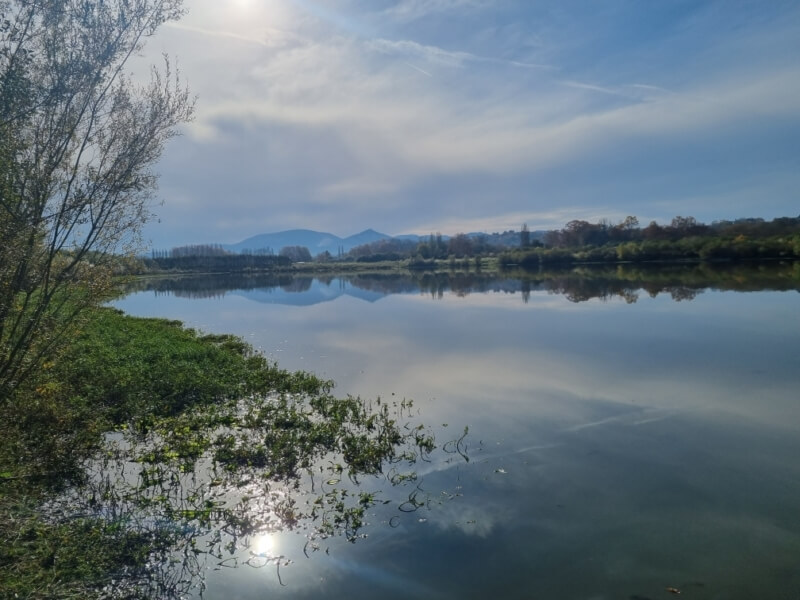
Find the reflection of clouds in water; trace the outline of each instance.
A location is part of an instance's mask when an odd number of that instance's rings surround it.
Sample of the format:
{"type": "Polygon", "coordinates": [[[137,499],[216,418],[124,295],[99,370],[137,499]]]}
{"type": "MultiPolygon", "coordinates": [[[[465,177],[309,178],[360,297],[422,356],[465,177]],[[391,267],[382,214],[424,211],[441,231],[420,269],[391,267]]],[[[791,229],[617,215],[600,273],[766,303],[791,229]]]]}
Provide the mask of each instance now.
{"type": "MultiPolygon", "coordinates": [[[[353,297],[307,307],[258,304],[228,295],[221,301],[159,299],[152,311],[175,307],[174,318],[194,317],[211,331],[256,332],[255,343],[284,350],[280,359],[334,378],[340,385],[337,392],[387,399],[415,398],[415,419],[434,428],[439,447],[471,428],[464,441],[470,462],[438,451],[432,462],[415,466],[431,507],[404,514],[397,509],[415,485],[379,496],[393,501],[370,512],[369,539],[356,545],[330,540],[331,556],[320,550],[305,560],[302,535],[275,550],[300,559],[280,572],[296,597],[374,597],[375,589],[385,597],[401,598],[407,581],[406,596],[431,596],[435,579],[450,575],[452,597],[486,595],[482,573],[504,573],[505,592],[540,583],[561,587],[537,590],[536,597],[585,597],[599,588],[609,597],[648,596],[648,582],[702,576],[718,585],[745,585],[775,568],[790,572],[792,558],[800,554],[794,499],[800,496],[796,435],[800,420],[796,399],[797,305],[796,294],[709,294],[679,306],[666,297],[627,306],[622,301],[571,303],[559,296],[533,292],[526,306],[518,294],[474,293],[462,298],[446,294],[441,302],[424,295],[395,295],[371,305],[353,297]],[[385,525],[397,514],[397,528],[385,525]]],[[[266,568],[245,598],[259,598],[279,588],[272,570],[266,568]]],[[[726,597],[760,597],[754,588],[750,596],[730,592],[726,597]]],[[[245,568],[233,578],[250,579],[245,568]]],[[[224,597],[218,586],[208,597],[224,597]]]]}
{"type": "Polygon", "coordinates": [[[457,530],[465,535],[486,538],[492,534],[498,522],[506,522],[513,517],[513,514],[499,506],[494,510],[489,510],[474,503],[466,504],[450,504],[439,508],[437,516],[432,525],[442,530],[457,530]]]}
{"type": "MultiPolygon", "coordinates": [[[[581,424],[586,415],[573,412],[576,405],[563,399],[586,400],[666,410],[701,409],[730,412],[783,427],[800,423],[797,404],[791,402],[793,382],[777,376],[786,368],[786,353],[778,362],[757,348],[766,346],[751,335],[747,346],[734,331],[725,332],[728,348],[744,355],[743,364],[768,365],[753,373],[730,365],[718,348],[712,355],[703,343],[688,344],[685,329],[693,327],[710,327],[709,322],[684,324],[658,315],[647,336],[640,336],[623,320],[615,331],[615,322],[624,316],[614,312],[611,323],[600,324],[582,314],[576,323],[549,315],[547,320],[526,318],[512,331],[500,315],[491,313],[466,314],[461,311],[421,311],[421,316],[411,309],[406,319],[381,321],[378,336],[373,327],[355,328],[345,336],[330,329],[317,338],[320,346],[329,347],[341,362],[348,358],[359,362],[359,372],[350,385],[365,393],[385,394],[390,391],[421,400],[432,398],[458,403],[465,413],[480,415],[500,409],[507,412],[522,408],[538,418],[581,424]],[[764,401],[771,403],[770,410],[764,410],[764,401]]],[[[401,298],[407,310],[408,297],[401,298]]],[[[768,330],[759,335],[769,338],[768,330]]]]}
{"type": "Polygon", "coordinates": [[[435,590],[409,577],[403,573],[397,573],[388,568],[382,568],[363,561],[348,560],[343,558],[333,557],[332,561],[340,576],[345,575],[349,580],[348,586],[363,582],[376,589],[388,590],[396,592],[401,591],[409,597],[437,597],[435,590]]]}
{"type": "MultiPolygon", "coordinates": [[[[759,531],[760,543],[766,546],[770,540],[786,549],[798,543],[798,537],[769,522],[741,523],[736,512],[726,514],[738,501],[719,503],[717,497],[741,497],[733,482],[727,481],[731,489],[715,489],[713,477],[705,471],[709,457],[719,452],[729,457],[724,462],[746,474],[749,479],[761,477],[747,465],[761,459],[739,455],[728,436],[708,438],[709,428],[715,421],[708,416],[683,414],[653,410],[638,410],[568,428],[552,434],[561,442],[501,450],[502,445],[483,454],[473,454],[469,465],[461,465],[461,480],[466,482],[465,495],[452,502],[437,504],[428,521],[437,530],[493,540],[518,524],[553,538],[584,539],[594,521],[605,521],[609,532],[622,527],[626,532],[620,539],[616,552],[621,559],[631,545],[647,546],[649,534],[667,538],[672,534],[666,522],[696,523],[697,531],[686,531],[686,536],[721,544],[741,527],[742,533],[751,527],[759,531]],[[712,511],[721,511],[714,519],[702,515],[703,506],[712,511]],[[693,424],[699,419],[701,436],[693,424]],[[676,422],[662,423],[672,417],[676,422]],[[706,526],[714,533],[703,532],[706,526]]],[[[425,480],[426,488],[435,489],[435,480],[429,475],[425,480]]],[[[758,486],[752,486],[751,494],[758,494],[758,486]]],[[[664,554],[671,557],[676,551],[665,550],[664,554]]],[[[592,544],[604,544],[599,536],[592,544]]]]}
{"type": "Polygon", "coordinates": [[[373,355],[377,353],[395,352],[400,348],[406,347],[410,340],[402,332],[388,333],[378,336],[363,330],[353,330],[345,336],[336,331],[324,331],[320,333],[317,339],[322,347],[326,348],[330,352],[338,352],[343,351],[366,356],[373,355]]]}
{"type": "Polygon", "coordinates": [[[641,410],[635,409],[630,413],[626,413],[575,425],[562,429],[566,432],[577,432],[586,429],[606,425],[619,423],[629,425],[640,425],[657,422],[668,418],[674,414],[674,410],[666,413],[657,409],[650,410],[646,409],[641,410]],[[647,416],[654,414],[656,416],[647,416]]]}

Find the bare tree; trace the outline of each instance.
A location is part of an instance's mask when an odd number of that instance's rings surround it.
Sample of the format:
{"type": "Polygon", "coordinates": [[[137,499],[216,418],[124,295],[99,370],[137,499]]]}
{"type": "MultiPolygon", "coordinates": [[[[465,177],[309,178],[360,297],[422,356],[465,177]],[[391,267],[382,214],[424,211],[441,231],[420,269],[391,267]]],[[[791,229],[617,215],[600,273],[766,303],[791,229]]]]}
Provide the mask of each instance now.
{"type": "Polygon", "coordinates": [[[191,118],[194,102],[165,57],[162,69],[152,68],[149,84],[137,84],[126,71],[126,65],[161,24],[182,16],[182,0],[0,0],[0,402],[56,347],[74,318],[108,291],[109,279],[104,262],[111,253],[130,251],[138,242],[158,181],[153,169],[167,140],[177,134],[177,126],[191,118]]]}

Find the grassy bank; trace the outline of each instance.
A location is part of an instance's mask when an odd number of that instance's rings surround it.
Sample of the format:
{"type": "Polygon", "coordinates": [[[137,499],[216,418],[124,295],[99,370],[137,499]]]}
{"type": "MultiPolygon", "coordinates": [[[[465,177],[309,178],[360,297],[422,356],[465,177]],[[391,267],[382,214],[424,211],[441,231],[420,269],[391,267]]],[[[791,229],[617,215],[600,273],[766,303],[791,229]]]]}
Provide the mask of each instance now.
{"type": "Polygon", "coordinates": [[[283,371],[234,336],[203,335],[171,320],[133,318],[108,307],[93,312],[67,349],[47,363],[35,379],[0,406],[0,598],[80,598],[100,596],[128,580],[123,597],[178,597],[181,589],[152,588],[152,565],[179,549],[194,561],[199,554],[223,555],[222,543],[201,550],[193,545],[203,536],[224,530],[242,539],[264,527],[266,515],[290,528],[305,520],[327,535],[357,536],[363,512],[377,500],[369,495],[325,495],[305,513],[287,500],[257,515],[248,513],[243,497],[230,500],[229,490],[260,489],[263,496],[273,485],[295,486],[315,462],[328,455],[335,474],[359,475],[380,472],[385,461],[409,457],[408,446],[425,453],[433,448],[432,440],[421,430],[401,430],[390,407],[353,398],[337,399],[330,394],[332,384],[309,374],[283,371]],[[109,464],[134,466],[139,475],[111,481],[109,464]]]}

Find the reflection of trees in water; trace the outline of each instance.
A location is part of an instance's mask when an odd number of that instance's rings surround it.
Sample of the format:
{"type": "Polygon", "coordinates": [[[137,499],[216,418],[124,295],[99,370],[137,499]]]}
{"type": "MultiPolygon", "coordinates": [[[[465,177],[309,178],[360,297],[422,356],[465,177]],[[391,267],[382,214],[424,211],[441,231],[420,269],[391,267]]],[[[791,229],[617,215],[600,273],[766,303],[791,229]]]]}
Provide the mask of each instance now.
{"type": "Polygon", "coordinates": [[[519,270],[500,273],[468,272],[429,272],[398,274],[351,274],[335,276],[248,275],[240,274],[150,279],[139,280],[127,286],[126,291],[153,291],[157,294],[167,293],[182,297],[201,298],[221,297],[229,290],[282,290],[289,293],[301,293],[310,290],[315,279],[327,287],[336,286],[344,294],[348,286],[384,295],[418,293],[441,299],[447,292],[462,297],[475,293],[520,293],[523,301],[527,303],[533,290],[562,295],[574,303],[593,299],[608,300],[619,297],[628,303],[636,303],[642,291],[653,297],[663,293],[668,294],[676,301],[690,300],[706,289],[741,291],[780,290],[800,290],[800,264],[777,263],[757,263],[635,266],[631,265],[603,266],[531,272],[519,270]]]}
{"type": "Polygon", "coordinates": [[[555,294],[563,295],[571,302],[581,302],[596,299],[603,301],[619,298],[630,304],[636,303],[640,296],[639,292],[643,290],[647,292],[649,296],[654,298],[662,293],[668,293],[674,301],[692,300],[704,291],[707,286],[695,289],[687,286],[644,283],[637,285],[632,285],[624,281],[594,280],[581,278],[577,280],[568,280],[554,279],[546,282],[547,292],[555,294]]]}
{"type": "Polygon", "coordinates": [[[498,274],[459,272],[422,273],[402,276],[390,275],[374,278],[367,276],[346,279],[351,285],[387,294],[417,292],[439,299],[449,292],[461,297],[474,293],[520,293],[523,301],[528,303],[532,290],[562,295],[571,301],[578,302],[594,299],[607,300],[621,298],[627,303],[635,303],[642,291],[652,297],[667,293],[675,301],[691,300],[707,289],[738,291],[783,290],[800,290],[800,265],[793,263],[754,263],[750,264],[700,265],[604,266],[533,272],[517,271],[498,274]]]}
{"type": "Polygon", "coordinates": [[[459,297],[464,297],[472,293],[485,293],[491,291],[519,292],[518,282],[491,275],[484,275],[478,272],[474,273],[464,272],[454,272],[452,273],[422,274],[416,282],[421,293],[429,293],[432,297],[441,298],[448,291],[453,293],[459,297]]]}
{"type": "Polygon", "coordinates": [[[418,285],[412,277],[406,275],[390,274],[358,274],[343,276],[340,278],[347,284],[362,290],[367,291],[380,293],[385,295],[394,294],[402,294],[415,293],[419,291],[418,285]]]}
{"type": "MultiPolygon", "coordinates": [[[[147,278],[139,279],[126,283],[123,289],[128,293],[151,291],[157,295],[162,294],[169,294],[179,297],[195,298],[199,299],[221,297],[231,290],[245,290],[282,288],[288,291],[304,291],[308,289],[291,289],[295,284],[295,278],[291,275],[258,274],[254,275],[237,273],[225,274],[147,278]]],[[[309,279],[309,286],[313,280],[309,279]]]]}
{"type": "Polygon", "coordinates": [[[355,287],[363,290],[381,293],[385,295],[394,294],[420,294],[429,295],[435,299],[443,298],[445,293],[453,293],[460,297],[464,297],[472,293],[483,293],[491,291],[513,293],[520,291],[521,285],[519,280],[498,275],[462,272],[421,272],[423,273],[342,276],[342,280],[355,287]]]}
{"type": "Polygon", "coordinates": [[[675,301],[691,300],[707,289],[727,291],[800,290],[800,265],[793,263],[745,263],[737,264],[663,265],[641,266],[620,265],[616,266],[580,267],[572,269],[532,272],[516,271],[507,274],[520,278],[524,282],[523,295],[525,300],[527,290],[537,289],[564,296],[572,302],[580,302],[593,299],[608,300],[621,297],[626,303],[636,303],[642,291],[653,297],[667,293],[675,301]]]}

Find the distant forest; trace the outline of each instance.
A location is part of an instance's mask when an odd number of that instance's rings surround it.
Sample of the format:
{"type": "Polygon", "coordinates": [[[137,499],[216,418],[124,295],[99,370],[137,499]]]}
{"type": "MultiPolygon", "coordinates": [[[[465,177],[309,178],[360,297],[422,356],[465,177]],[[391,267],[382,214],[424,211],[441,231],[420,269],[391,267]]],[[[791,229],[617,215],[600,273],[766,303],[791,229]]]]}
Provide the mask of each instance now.
{"type": "Polygon", "coordinates": [[[281,270],[295,263],[402,262],[411,269],[436,268],[443,261],[462,261],[474,259],[479,269],[482,258],[496,258],[501,267],[519,266],[529,268],[587,263],[648,262],[663,261],[726,261],[779,259],[792,260],[800,259],[800,217],[783,217],[767,221],[758,217],[704,224],[691,217],[676,216],[667,226],[653,221],[643,228],[636,217],[629,216],[616,224],[604,219],[596,223],[580,220],[569,221],[563,229],[531,232],[525,224],[517,231],[489,234],[457,234],[451,237],[433,234],[421,241],[393,238],[362,245],[334,257],[328,250],[313,257],[308,247],[284,246],[276,255],[271,249],[262,253],[236,254],[216,245],[180,246],[167,251],[153,251],[152,257],[143,260],[144,271],[214,271],[281,270]]]}
{"type": "Polygon", "coordinates": [[[784,259],[794,260],[800,258],[800,218],[783,217],[768,221],[757,218],[741,219],[734,221],[717,221],[709,225],[698,222],[694,217],[674,217],[669,225],[662,226],[654,222],[642,228],[635,217],[628,217],[617,225],[607,222],[591,223],[579,220],[571,221],[561,230],[548,231],[540,244],[521,245],[519,249],[501,254],[500,261],[504,267],[513,264],[529,267],[551,264],[666,261],[713,261],[784,259]]]}
{"type": "Polygon", "coordinates": [[[180,252],[174,254],[160,255],[140,261],[145,271],[178,271],[201,272],[257,271],[266,271],[289,267],[292,263],[290,258],[283,256],[268,255],[236,254],[229,253],[224,250],[220,253],[202,253],[201,246],[197,246],[199,252],[192,254],[184,254],[180,252]]]}

